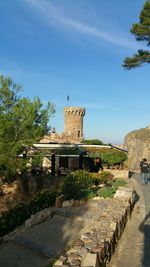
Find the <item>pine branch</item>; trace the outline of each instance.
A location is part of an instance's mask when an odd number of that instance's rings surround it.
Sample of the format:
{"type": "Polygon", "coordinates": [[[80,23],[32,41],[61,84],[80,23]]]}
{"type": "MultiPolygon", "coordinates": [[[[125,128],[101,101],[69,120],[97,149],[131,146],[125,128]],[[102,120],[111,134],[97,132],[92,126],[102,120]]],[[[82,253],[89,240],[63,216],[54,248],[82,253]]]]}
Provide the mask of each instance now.
{"type": "Polygon", "coordinates": [[[146,50],[138,50],[138,53],[133,55],[133,57],[129,57],[125,58],[124,62],[123,63],[123,67],[127,69],[136,68],[134,67],[139,67],[144,64],[146,63],[150,63],[150,52],[146,50]]]}

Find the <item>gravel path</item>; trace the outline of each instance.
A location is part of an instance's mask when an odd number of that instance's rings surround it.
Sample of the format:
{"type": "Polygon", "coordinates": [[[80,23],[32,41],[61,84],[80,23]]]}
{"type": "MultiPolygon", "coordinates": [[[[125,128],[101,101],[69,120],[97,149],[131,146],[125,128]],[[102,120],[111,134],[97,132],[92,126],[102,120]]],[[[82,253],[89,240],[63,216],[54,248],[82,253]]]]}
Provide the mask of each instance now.
{"type": "Polygon", "coordinates": [[[131,179],[132,184],[134,185],[138,195],[137,198],[137,202],[133,211],[131,219],[127,225],[114,255],[113,256],[109,265],[107,266],[112,267],[150,267],[150,184],[146,185],[141,185],[140,175],[135,174],[131,179]]]}

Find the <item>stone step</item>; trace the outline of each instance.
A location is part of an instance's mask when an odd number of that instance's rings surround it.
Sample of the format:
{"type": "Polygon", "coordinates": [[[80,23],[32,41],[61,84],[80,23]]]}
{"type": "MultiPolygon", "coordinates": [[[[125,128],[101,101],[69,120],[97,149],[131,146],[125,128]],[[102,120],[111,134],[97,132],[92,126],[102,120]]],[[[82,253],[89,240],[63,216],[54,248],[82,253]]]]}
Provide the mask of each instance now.
{"type": "Polygon", "coordinates": [[[76,217],[77,218],[85,221],[90,222],[97,220],[104,211],[106,211],[107,207],[109,206],[110,200],[102,200],[100,201],[92,200],[87,203],[89,204],[78,206],[67,207],[61,208],[55,208],[55,210],[54,212],[60,216],[68,217],[72,218],[76,217]]]}
{"type": "MultiPolygon", "coordinates": [[[[63,217],[70,218],[74,219],[74,218],[79,221],[84,221],[84,223],[87,222],[85,223],[90,223],[94,222],[96,216],[94,211],[92,212],[85,212],[75,209],[67,208],[69,209],[65,208],[59,208],[55,209],[55,214],[63,217]],[[95,215],[94,217],[92,216],[95,215]]],[[[97,214],[97,217],[99,217],[99,214],[97,214]]]]}
{"type": "Polygon", "coordinates": [[[58,216],[60,215],[56,215],[51,219],[50,219],[43,223],[35,226],[26,230],[26,231],[17,235],[16,236],[14,240],[15,243],[20,245],[44,256],[49,258],[52,257],[56,257],[65,250],[72,245],[72,244],[76,239],[80,237],[80,232],[85,226],[85,222],[78,220],[66,217],[58,216]]]}

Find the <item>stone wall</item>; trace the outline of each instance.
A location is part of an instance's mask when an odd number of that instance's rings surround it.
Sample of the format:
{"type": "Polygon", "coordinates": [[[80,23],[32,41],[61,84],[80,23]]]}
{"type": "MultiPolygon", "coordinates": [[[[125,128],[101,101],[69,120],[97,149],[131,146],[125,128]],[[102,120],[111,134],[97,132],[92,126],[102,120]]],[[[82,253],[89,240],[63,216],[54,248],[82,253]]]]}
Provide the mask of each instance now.
{"type": "Polygon", "coordinates": [[[49,179],[48,175],[43,177],[41,176],[27,176],[23,178],[19,178],[14,182],[10,183],[6,183],[1,186],[1,189],[3,193],[0,195],[0,212],[3,212],[8,210],[14,207],[21,202],[26,202],[30,201],[35,194],[43,189],[49,188],[51,186],[57,184],[58,180],[60,180],[55,177],[54,179],[49,179]]]}
{"type": "MultiPolygon", "coordinates": [[[[90,267],[100,267],[107,266],[114,252],[118,242],[123,232],[125,227],[128,220],[130,220],[131,214],[134,204],[134,194],[133,189],[129,188],[122,188],[117,191],[115,196],[111,203],[111,211],[110,206],[104,210],[101,216],[97,219],[93,219],[92,223],[87,225],[81,232],[81,238],[75,241],[73,246],[63,254],[59,258],[55,263],[54,266],[64,266],[62,267],[72,266],[83,267],[81,266],[90,267]]],[[[99,201],[101,209],[103,204],[100,199],[96,198],[95,197],[95,201],[99,201]]],[[[77,205],[73,201],[70,205],[77,205]]],[[[98,207],[98,204],[95,202],[95,206],[98,207]]],[[[64,203],[63,206],[67,206],[64,203]]]]}

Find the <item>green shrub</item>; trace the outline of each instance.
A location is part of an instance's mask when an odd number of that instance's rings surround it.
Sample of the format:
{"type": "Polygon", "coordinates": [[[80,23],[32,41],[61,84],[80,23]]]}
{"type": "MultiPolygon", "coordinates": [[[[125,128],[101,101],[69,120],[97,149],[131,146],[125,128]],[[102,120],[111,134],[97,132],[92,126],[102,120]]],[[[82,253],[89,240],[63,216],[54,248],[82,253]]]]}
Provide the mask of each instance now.
{"type": "Polygon", "coordinates": [[[97,187],[99,184],[109,184],[112,180],[114,177],[114,175],[109,172],[105,171],[102,171],[98,173],[91,173],[91,174],[93,181],[93,185],[94,183],[97,187]]]}
{"type": "Polygon", "coordinates": [[[45,190],[41,192],[34,197],[29,204],[29,208],[30,214],[33,214],[43,209],[53,205],[55,203],[56,195],[57,195],[56,191],[45,190]]]}
{"type": "Polygon", "coordinates": [[[44,190],[36,195],[28,204],[23,204],[25,203],[20,204],[14,208],[13,208],[6,212],[1,213],[0,216],[0,237],[12,231],[18,226],[22,224],[26,220],[33,214],[45,208],[47,208],[50,206],[54,205],[57,193],[56,191],[44,190]]]}
{"type": "Polygon", "coordinates": [[[66,199],[73,199],[71,198],[77,199],[80,197],[81,193],[82,190],[88,188],[92,185],[93,181],[91,175],[88,171],[80,170],[73,172],[65,177],[62,183],[62,192],[65,196],[66,199]]]}
{"type": "Polygon", "coordinates": [[[104,144],[101,140],[97,139],[85,139],[84,141],[83,139],[83,144],[90,145],[103,145],[104,144]]]}
{"type": "Polygon", "coordinates": [[[112,150],[111,151],[103,154],[101,156],[104,163],[109,166],[113,166],[117,164],[122,163],[126,160],[127,156],[125,152],[122,151],[112,150]]]}
{"type": "Polygon", "coordinates": [[[24,221],[30,217],[29,208],[28,210],[28,205],[24,204],[21,204],[16,207],[6,212],[1,213],[0,216],[0,236],[7,234],[12,231],[17,227],[15,226],[21,225],[24,221]]]}
{"type": "Polygon", "coordinates": [[[114,175],[109,172],[105,171],[102,171],[100,174],[101,181],[105,184],[108,184],[113,180],[114,176],[114,175]]]}
{"type": "Polygon", "coordinates": [[[116,165],[122,163],[120,164],[124,164],[124,163],[127,158],[127,153],[123,152],[125,151],[120,151],[113,149],[104,149],[98,150],[98,149],[94,151],[94,149],[90,151],[88,152],[90,152],[90,156],[95,158],[96,157],[101,157],[101,158],[103,162],[103,164],[107,165],[108,167],[116,165]]]}
{"type": "Polygon", "coordinates": [[[92,173],[93,184],[97,186],[101,183],[101,179],[99,174],[97,173],[92,173]]]}
{"type": "Polygon", "coordinates": [[[80,198],[83,199],[87,200],[92,198],[96,196],[97,195],[95,190],[93,189],[85,189],[81,191],[80,198]]]}
{"type": "Polygon", "coordinates": [[[105,187],[99,190],[99,194],[97,194],[101,197],[108,198],[112,198],[116,192],[119,186],[126,186],[127,184],[127,183],[125,180],[121,179],[120,179],[119,178],[111,182],[110,186],[109,187],[105,187]]]}

